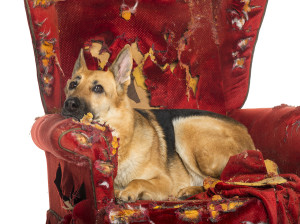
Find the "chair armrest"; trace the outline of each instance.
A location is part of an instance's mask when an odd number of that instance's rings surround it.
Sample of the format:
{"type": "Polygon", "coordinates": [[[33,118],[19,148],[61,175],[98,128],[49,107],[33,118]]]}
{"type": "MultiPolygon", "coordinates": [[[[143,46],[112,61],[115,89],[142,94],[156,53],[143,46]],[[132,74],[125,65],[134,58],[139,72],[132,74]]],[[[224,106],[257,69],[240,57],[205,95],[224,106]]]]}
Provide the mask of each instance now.
{"type": "MultiPolygon", "coordinates": [[[[54,185],[57,178],[57,167],[59,167],[61,173],[59,177],[62,183],[71,183],[71,187],[66,184],[58,184],[64,188],[60,190],[63,192],[72,192],[72,185],[79,186],[83,183],[86,183],[85,186],[91,186],[86,190],[89,197],[86,199],[91,199],[95,202],[94,207],[98,210],[105,206],[110,200],[114,198],[113,179],[116,175],[117,171],[117,161],[118,139],[113,134],[112,130],[109,126],[92,123],[82,123],[74,121],[70,118],[66,119],[60,115],[56,114],[50,114],[37,119],[32,128],[31,133],[34,143],[40,148],[46,152],[48,164],[48,170],[49,188],[56,189],[54,185]]],[[[53,195],[57,195],[55,192],[53,195]]]]}
{"type": "Polygon", "coordinates": [[[228,115],[233,118],[244,124],[247,128],[254,141],[256,148],[263,152],[264,158],[272,160],[277,163],[282,173],[294,173],[300,176],[300,168],[299,164],[300,158],[300,136],[299,132],[300,122],[300,107],[293,107],[284,105],[272,108],[254,109],[240,109],[232,111],[228,115]]]}

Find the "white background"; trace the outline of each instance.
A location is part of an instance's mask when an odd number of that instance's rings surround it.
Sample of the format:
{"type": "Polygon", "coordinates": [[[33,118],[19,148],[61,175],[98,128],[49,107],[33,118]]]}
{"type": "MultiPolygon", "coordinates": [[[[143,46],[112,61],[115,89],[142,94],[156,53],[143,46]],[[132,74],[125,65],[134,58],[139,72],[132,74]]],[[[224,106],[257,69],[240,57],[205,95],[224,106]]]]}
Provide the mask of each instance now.
{"type": "MultiPolygon", "coordinates": [[[[36,70],[32,45],[24,7],[23,0],[1,0],[0,11],[0,22],[1,26],[0,41],[0,106],[0,128],[1,132],[0,139],[1,143],[0,168],[1,177],[0,184],[0,211],[1,223],[27,223],[36,224],[45,223],[46,217],[46,212],[49,207],[48,202],[48,189],[46,171],[46,162],[44,153],[33,144],[30,134],[30,130],[35,118],[44,114],[40,99],[36,75],[36,70]]],[[[270,0],[256,48],[252,69],[250,92],[244,108],[271,107],[285,103],[291,105],[299,105],[300,49],[300,21],[299,17],[300,1],[296,0],[281,1],[277,0],[270,0]]]]}

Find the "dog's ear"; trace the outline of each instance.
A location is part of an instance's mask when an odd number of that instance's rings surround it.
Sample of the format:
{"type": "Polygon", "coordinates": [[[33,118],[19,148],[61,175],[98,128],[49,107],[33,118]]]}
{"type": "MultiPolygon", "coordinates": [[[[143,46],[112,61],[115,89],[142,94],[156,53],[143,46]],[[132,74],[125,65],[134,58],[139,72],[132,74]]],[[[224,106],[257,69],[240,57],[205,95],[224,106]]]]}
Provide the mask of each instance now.
{"type": "Polygon", "coordinates": [[[88,70],[84,57],[84,53],[83,49],[81,49],[78,57],[75,63],[74,68],[72,73],[72,77],[78,72],[80,71],[81,72],[88,70]]]}
{"type": "Polygon", "coordinates": [[[130,78],[133,62],[132,54],[131,52],[130,45],[127,44],[121,51],[113,63],[110,68],[110,70],[114,75],[117,86],[117,90],[118,94],[122,94],[126,92],[128,87],[130,83],[130,78]]]}

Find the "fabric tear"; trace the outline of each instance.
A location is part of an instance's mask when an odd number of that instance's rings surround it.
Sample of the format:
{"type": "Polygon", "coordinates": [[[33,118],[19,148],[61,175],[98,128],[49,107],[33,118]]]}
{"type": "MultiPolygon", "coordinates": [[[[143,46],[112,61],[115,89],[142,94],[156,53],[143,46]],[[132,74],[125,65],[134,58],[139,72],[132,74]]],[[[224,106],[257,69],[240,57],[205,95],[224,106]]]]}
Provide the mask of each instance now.
{"type": "Polygon", "coordinates": [[[250,40],[251,42],[253,38],[251,37],[243,39],[238,42],[238,47],[243,51],[249,46],[250,40]]]}
{"type": "Polygon", "coordinates": [[[129,21],[131,18],[132,14],[135,14],[137,10],[138,5],[138,1],[136,1],[135,5],[133,7],[129,7],[128,5],[124,3],[124,0],[120,8],[120,13],[121,17],[127,21],[129,21]]]}
{"type": "Polygon", "coordinates": [[[62,208],[66,210],[73,210],[76,204],[86,199],[86,192],[84,183],[80,184],[79,186],[75,185],[74,181],[72,177],[71,173],[68,172],[68,169],[65,169],[63,172],[59,163],[56,173],[56,177],[54,181],[54,183],[59,194],[63,204],[62,208]],[[72,189],[70,190],[66,190],[65,188],[72,189]],[[65,183],[69,184],[68,185],[68,186],[64,184],[65,183]]]}
{"type": "Polygon", "coordinates": [[[107,177],[112,176],[114,169],[114,165],[112,163],[99,160],[96,160],[94,163],[94,167],[101,173],[105,176],[107,177]]]}
{"type": "Polygon", "coordinates": [[[191,209],[185,208],[187,209],[179,209],[179,210],[175,212],[176,216],[183,221],[195,223],[202,221],[201,216],[201,211],[196,209],[191,209]]]}
{"type": "Polygon", "coordinates": [[[38,7],[36,6],[40,6],[46,8],[50,6],[50,5],[55,3],[58,2],[63,1],[67,1],[65,0],[33,0],[33,8],[38,7]]]}
{"type": "Polygon", "coordinates": [[[270,185],[270,186],[274,186],[285,183],[288,181],[282,177],[278,176],[277,177],[267,178],[263,180],[255,182],[248,183],[246,182],[225,182],[228,184],[234,185],[247,186],[258,187],[270,185]]]}
{"type": "Polygon", "coordinates": [[[288,137],[293,137],[293,133],[299,134],[298,133],[300,126],[300,120],[298,120],[296,121],[291,124],[287,125],[285,131],[285,135],[284,142],[286,142],[288,137]]]}
{"type": "Polygon", "coordinates": [[[122,223],[141,222],[145,222],[149,221],[149,215],[148,210],[144,208],[141,206],[132,206],[128,205],[122,206],[115,205],[114,207],[110,209],[108,213],[109,215],[109,217],[110,223],[114,223],[117,224],[122,223]]]}
{"type": "Polygon", "coordinates": [[[244,65],[245,63],[246,58],[238,58],[234,60],[233,69],[239,68],[243,68],[246,66],[244,65]]]}
{"type": "Polygon", "coordinates": [[[109,188],[110,187],[108,182],[106,181],[103,182],[98,184],[99,186],[103,186],[107,188],[108,190],[109,188]]]}
{"type": "Polygon", "coordinates": [[[249,20],[249,16],[248,13],[252,11],[252,9],[258,8],[261,6],[254,6],[250,5],[251,1],[252,0],[241,0],[242,3],[245,3],[243,7],[243,10],[242,11],[244,15],[246,20],[249,20]]]}
{"type": "Polygon", "coordinates": [[[210,213],[210,221],[215,222],[221,221],[220,220],[220,214],[222,213],[235,212],[237,209],[245,204],[245,201],[231,200],[225,199],[221,201],[213,201],[207,205],[209,213],[210,213]]]}
{"type": "Polygon", "coordinates": [[[92,137],[90,137],[84,133],[76,131],[74,131],[73,133],[72,131],[72,135],[77,143],[81,146],[85,148],[88,148],[92,147],[92,137]]]}
{"type": "Polygon", "coordinates": [[[100,41],[94,42],[93,41],[89,47],[85,47],[85,50],[89,50],[92,56],[98,60],[98,68],[101,70],[103,70],[107,64],[108,61],[110,57],[110,54],[105,46],[103,46],[103,42],[100,41]]]}

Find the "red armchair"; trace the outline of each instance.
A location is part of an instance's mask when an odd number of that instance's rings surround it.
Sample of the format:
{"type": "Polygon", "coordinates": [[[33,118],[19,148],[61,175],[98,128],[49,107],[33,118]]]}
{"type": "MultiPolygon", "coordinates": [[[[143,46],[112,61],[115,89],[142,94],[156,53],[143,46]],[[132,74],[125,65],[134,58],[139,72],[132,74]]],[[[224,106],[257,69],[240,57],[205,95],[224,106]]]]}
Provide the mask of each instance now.
{"type": "Polygon", "coordinates": [[[45,151],[47,159],[49,186],[50,208],[47,214],[47,223],[208,223],[212,222],[231,223],[299,223],[299,212],[300,182],[296,174],[300,175],[300,158],[299,148],[300,144],[298,132],[300,113],[298,108],[283,105],[272,109],[239,109],[246,99],[249,83],[250,68],[257,35],[266,6],[266,0],[185,1],[163,0],[130,0],[126,1],[74,0],[25,0],[26,8],[35,51],[41,98],[47,115],[37,120],[32,129],[32,137],[36,145],[45,151]],[[251,152],[241,155],[228,162],[219,182],[208,178],[205,183],[207,191],[185,201],[138,201],[134,203],[120,204],[116,203],[113,192],[113,179],[116,175],[118,140],[113,131],[107,124],[99,124],[88,121],[81,123],[65,118],[58,114],[65,99],[63,89],[72,72],[75,61],[81,48],[85,49],[85,57],[89,69],[106,69],[126,43],[130,44],[134,53],[133,85],[128,90],[134,107],[185,108],[190,108],[214,111],[233,117],[247,126],[257,148],[262,152],[251,152]],[[294,174],[279,176],[274,170],[264,164],[263,156],[278,163],[281,172],[294,174]],[[247,186],[229,183],[228,179],[242,180],[250,185],[247,186]],[[258,189],[251,185],[257,181],[262,181],[258,189]]]}

